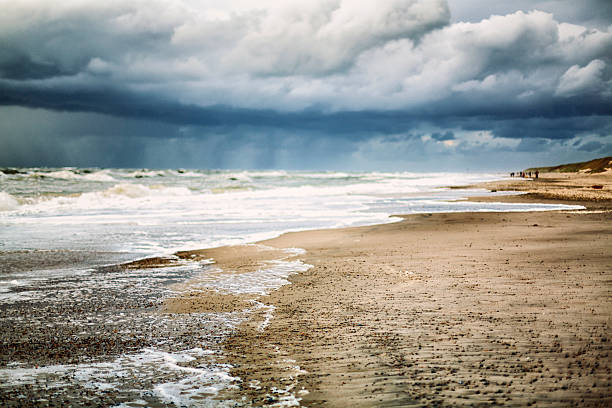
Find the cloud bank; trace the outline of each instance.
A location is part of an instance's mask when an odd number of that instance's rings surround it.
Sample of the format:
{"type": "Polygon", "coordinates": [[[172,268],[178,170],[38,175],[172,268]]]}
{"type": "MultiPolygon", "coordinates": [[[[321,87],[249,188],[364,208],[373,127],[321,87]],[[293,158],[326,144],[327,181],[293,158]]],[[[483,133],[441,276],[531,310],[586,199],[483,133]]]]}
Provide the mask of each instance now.
{"type": "MultiPolygon", "coordinates": [[[[259,141],[261,150],[275,152],[268,163],[244,152],[245,166],[272,167],[308,141],[327,148],[329,158],[341,150],[349,168],[363,166],[369,150],[372,158],[383,157],[380,146],[393,146],[399,140],[415,152],[426,143],[436,147],[426,153],[434,157],[444,154],[467,157],[492,146],[508,152],[541,151],[554,140],[575,143],[574,152],[608,153],[612,111],[612,40],[611,9],[605,2],[587,1],[582,8],[559,0],[557,9],[550,9],[550,2],[541,2],[545,9],[504,10],[508,13],[457,22],[450,12],[463,5],[469,16],[470,1],[394,0],[363,2],[354,0],[282,1],[119,1],[97,2],[77,0],[54,2],[31,0],[16,2],[0,0],[0,104],[24,109],[32,115],[81,124],[71,140],[61,139],[63,144],[75,143],[85,150],[84,133],[100,140],[158,140],[176,140],[208,146],[217,140],[216,149],[230,149],[250,144],[245,134],[259,141]],[[82,118],[84,113],[91,114],[118,132],[109,134],[90,128],[82,118]],[[584,11],[593,6],[601,8],[597,19],[584,11]],[[120,120],[131,122],[132,135],[126,134],[120,120]],[[555,11],[562,16],[577,17],[570,22],[558,21],[555,11]],[[146,131],[157,122],[165,133],[146,131]],[[42,115],[40,109],[73,114],[42,115]],[[468,141],[480,137],[481,144],[468,141]]],[[[18,140],[28,123],[0,131],[16,152],[25,148],[18,140]]],[[[135,161],[133,165],[154,164],[154,153],[145,161],[135,161]]],[[[502,2],[491,2],[492,11],[501,7],[502,2]]]]}

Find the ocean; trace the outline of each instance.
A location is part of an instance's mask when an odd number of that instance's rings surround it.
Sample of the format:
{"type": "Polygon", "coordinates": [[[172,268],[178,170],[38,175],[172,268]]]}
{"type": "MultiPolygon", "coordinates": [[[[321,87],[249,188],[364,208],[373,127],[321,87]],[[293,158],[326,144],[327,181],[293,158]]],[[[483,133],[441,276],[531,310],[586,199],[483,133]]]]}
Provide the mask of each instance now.
{"type": "MultiPolygon", "coordinates": [[[[504,178],[499,174],[459,173],[407,173],[193,170],[171,169],[26,168],[0,172],[0,328],[4,332],[0,365],[0,396],[14,400],[16,405],[31,398],[68,403],[83,401],[110,406],[240,406],[240,400],[228,400],[223,397],[239,380],[230,376],[228,366],[221,357],[223,339],[253,312],[269,306],[256,302],[242,312],[204,313],[175,316],[159,313],[159,307],[167,297],[177,295],[179,284],[197,276],[202,288],[227,293],[268,293],[287,283],[289,275],[307,271],[310,266],[298,261],[281,261],[253,273],[229,276],[217,273],[213,261],[184,263],[165,268],[127,270],[116,265],[148,257],[170,256],[177,251],[251,243],[290,231],[356,226],[399,221],[395,214],[471,211],[542,211],[583,207],[537,204],[479,203],[464,200],[469,195],[500,195],[509,193],[448,188],[504,178]]],[[[278,406],[295,406],[299,399],[288,390],[279,389],[278,406]]]]}

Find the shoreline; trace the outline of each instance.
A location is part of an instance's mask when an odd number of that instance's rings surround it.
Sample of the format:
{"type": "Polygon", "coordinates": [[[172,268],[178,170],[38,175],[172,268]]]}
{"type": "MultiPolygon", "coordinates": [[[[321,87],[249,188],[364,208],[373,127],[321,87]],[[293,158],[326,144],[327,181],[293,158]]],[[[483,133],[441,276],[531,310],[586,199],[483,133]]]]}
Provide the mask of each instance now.
{"type": "MultiPolygon", "coordinates": [[[[420,214],[405,216],[401,222],[362,227],[289,233],[257,244],[278,248],[299,247],[308,251],[296,257],[314,267],[289,279],[291,283],[257,300],[275,310],[264,331],[258,329],[265,315],[257,313],[224,342],[226,363],[232,364],[231,374],[241,378],[238,391],[221,394],[218,399],[231,399],[258,406],[291,401],[309,406],[361,406],[498,405],[521,406],[536,404],[600,406],[612,405],[611,342],[612,292],[611,288],[612,206],[609,200],[576,200],[574,195],[570,203],[588,204],[585,211],[420,214]]],[[[539,200],[535,195],[495,197],[496,201],[539,200]]],[[[504,181],[486,187],[505,189],[504,181]]],[[[238,246],[231,250],[243,257],[238,246]]]]}

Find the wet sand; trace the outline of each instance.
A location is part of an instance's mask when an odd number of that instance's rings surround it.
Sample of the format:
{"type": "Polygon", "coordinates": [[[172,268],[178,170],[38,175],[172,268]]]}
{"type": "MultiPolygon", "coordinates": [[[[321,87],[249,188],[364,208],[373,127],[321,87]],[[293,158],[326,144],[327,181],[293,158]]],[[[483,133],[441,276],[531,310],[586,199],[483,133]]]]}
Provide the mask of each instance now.
{"type": "MultiPolygon", "coordinates": [[[[169,369],[158,361],[148,363],[146,350],[153,348],[161,353],[205,347],[210,350],[220,350],[218,344],[229,329],[223,321],[195,313],[177,313],[162,302],[168,291],[168,284],[190,278],[185,272],[161,268],[173,263],[160,260],[143,260],[142,264],[157,270],[137,271],[133,263],[95,267],[86,273],[56,273],[63,268],[86,267],[103,259],[118,259],[121,255],[72,251],[0,251],[0,265],[8,279],[18,279],[21,274],[36,274],[39,278],[29,280],[12,293],[17,298],[0,304],[0,407],[54,407],[113,406],[134,401],[146,401],[142,406],[162,407],[169,406],[151,391],[159,383],[180,381],[185,375],[169,369]],[[149,276],[145,281],[139,274],[149,276]]],[[[204,355],[200,360],[194,360],[190,365],[197,366],[210,362],[204,355]]],[[[220,309],[218,298],[214,308],[220,309]]]]}
{"type": "MultiPolygon", "coordinates": [[[[458,406],[612,406],[612,329],[612,217],[610,200],[566,194],[562,199],[587,204],[592,211],[430,214],[406,216],[400,223],[366,227],[285,234],[262,244],[278,248],[301,247],[308,252],[298,258],[314,266],[308,271],[292,277],[290,284],[258,300],[275,308],[274,317],[264,331],[257,329],[264,315],[246,323],[224,343],[226,360],[234,366],[231,374],[242,378],[238,393],[219,396],[258,406],[299,399],[303,407],[458,406]]],[[[221,250],[244,258],[239,246],[221,250]]],[[[572,194],[588,187],[566,188],[572,194]]],[[[488,186],[504,190],[504,182],[488,186]]],[[[530,200],[539,192],[532,187],[530,200]]]]}

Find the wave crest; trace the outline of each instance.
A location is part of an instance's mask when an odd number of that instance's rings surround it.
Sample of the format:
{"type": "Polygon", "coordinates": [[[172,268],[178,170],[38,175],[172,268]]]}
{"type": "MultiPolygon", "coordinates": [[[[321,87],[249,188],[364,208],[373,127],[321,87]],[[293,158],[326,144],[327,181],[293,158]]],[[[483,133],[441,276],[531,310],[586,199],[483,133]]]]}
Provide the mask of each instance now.
{"type": "Polygon", "coordinates": [[[65,180],[80,180],[104,182],[111,182],[117,180],[108,173],[108,170],[93,171],[84,173],[66,169],[60,170],[47,172],[41,171],[36,171],[28,174],[28,177],[39,178],[44,177],[65,180]]]}
{"type": "MultiPolygon", "coordinates": [[[[138,198],[152,196],[179,196],[190,195],[193,193],[186,187],[170,187],[163,185],[147,185],[132,183],[119,183],[101,192],[102,195],[106,197],[118,196],[122,196],[130,198],[138,198]]],[[[97,193],[86,193],[89,194],[99,194],[97,193]]]]}

